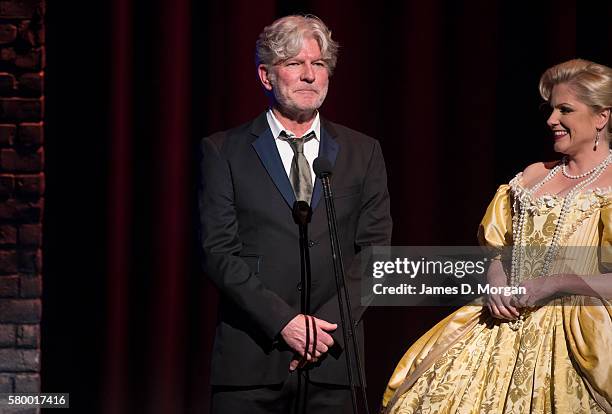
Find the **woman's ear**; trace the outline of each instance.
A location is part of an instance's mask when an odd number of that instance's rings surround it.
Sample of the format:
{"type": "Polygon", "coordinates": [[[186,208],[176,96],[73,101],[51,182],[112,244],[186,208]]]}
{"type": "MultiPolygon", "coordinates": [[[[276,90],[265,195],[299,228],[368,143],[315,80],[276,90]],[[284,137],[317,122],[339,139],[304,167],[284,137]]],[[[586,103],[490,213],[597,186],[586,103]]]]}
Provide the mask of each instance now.
{"type": "Polygon", "coordinates": [[[611,108],[606,108],[602,110],[597,114],[597,122],[596,127],[598,130],[602,130],[610,121],[611,113],[611,108]]]}

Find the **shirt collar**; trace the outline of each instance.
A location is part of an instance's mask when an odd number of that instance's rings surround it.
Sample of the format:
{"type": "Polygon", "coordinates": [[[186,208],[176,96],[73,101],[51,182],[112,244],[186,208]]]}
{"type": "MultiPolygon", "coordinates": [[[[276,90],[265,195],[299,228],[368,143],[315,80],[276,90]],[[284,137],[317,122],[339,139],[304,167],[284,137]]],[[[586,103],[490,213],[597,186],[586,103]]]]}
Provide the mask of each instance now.
{"type": "MultiPolygon", "coordinates": [[[[286,129],[275,116],[271,108],[266,112],[267,120],[274,138],[278,140],[282,131],[287,131],[290,135],[294,135],[292,131],[286,129]]],[[[320,130],[321,128],[319,112],[317,111],[315,118],[313,121],[311,127],[302,135],[305,136],[307,135],[314,130],[315,138],[318,142],[320,139],[320,130]]]]}

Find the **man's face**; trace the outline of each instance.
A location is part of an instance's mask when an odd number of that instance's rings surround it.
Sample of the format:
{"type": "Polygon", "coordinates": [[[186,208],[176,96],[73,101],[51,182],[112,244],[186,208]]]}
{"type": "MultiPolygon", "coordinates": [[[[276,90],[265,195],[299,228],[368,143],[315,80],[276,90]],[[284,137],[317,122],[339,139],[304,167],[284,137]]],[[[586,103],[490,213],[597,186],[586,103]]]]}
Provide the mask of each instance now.
{"type": "Polygon", "coordinates": [[[295,116],[310,114],[321,106],[326,96],[329,82],[329,73],[327,64],[321,58],[321,52],[317,40],[310,38],[306,38],[298,55],[274,65],[267,74],[267,83],[262,79],[265,89],[272,91],[276,104],[282,112],[295,116]]]}

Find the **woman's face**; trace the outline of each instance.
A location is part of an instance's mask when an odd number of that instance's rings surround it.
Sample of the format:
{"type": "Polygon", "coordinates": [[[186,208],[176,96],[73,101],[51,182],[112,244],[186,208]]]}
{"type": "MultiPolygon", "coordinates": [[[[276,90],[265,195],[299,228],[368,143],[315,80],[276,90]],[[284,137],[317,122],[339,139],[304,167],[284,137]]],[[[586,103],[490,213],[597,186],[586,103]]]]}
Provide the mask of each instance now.
{"type": "MultiPolygon", "coordinates": [[[[571,155],[587,150],[592,152],[595,141],[598,125],[601,121],[600,115],[596,114],[591,108],[579,100],[569,86],[565,82],[554,86],[552,90],[550,101],[552,113],[546,122],[553,132],[554,146],[554,151],[561,153],[571,155]]],[[[606,143],[600,142],[601,147],[606,147],[606,143]]]]}

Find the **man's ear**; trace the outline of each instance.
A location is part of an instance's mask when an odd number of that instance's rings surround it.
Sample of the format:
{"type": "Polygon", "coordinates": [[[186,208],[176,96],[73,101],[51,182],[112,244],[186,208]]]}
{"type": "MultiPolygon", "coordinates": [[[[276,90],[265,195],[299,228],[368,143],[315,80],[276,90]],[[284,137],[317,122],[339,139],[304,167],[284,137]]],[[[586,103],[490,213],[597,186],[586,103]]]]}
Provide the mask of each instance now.
{"type": "Polygon", "coordinates": [[[267,91],[271,91],[272,89],[272,84],[270,81],[269,73],[269,69],[267,65],[261,64],[259,64],[257,69],[259,78],[262,85],[267,91]]]}

